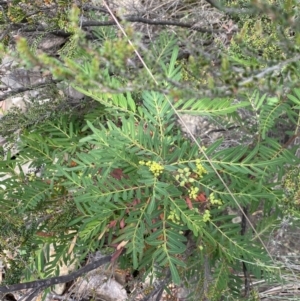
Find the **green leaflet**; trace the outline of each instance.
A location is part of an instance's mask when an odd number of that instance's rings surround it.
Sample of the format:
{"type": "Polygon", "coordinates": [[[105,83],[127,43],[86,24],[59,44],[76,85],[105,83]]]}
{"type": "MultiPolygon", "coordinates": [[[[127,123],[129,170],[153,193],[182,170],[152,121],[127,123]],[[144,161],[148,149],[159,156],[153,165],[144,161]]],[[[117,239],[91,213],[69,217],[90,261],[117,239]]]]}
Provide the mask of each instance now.
{"type": "Polygon", "coordinates": [[[239,108],[246,107],[250,105],[248,102],[244,102],[234,103],[232,99],[202,99],[198,100],[194,99],[191,99],[187,101],[184,99],[176,102],[175,107],[178,113],[196,115],[225,115],[234,112],[239,108]]]}
{"type": "MultiPolygon", "coordinates": [[[[150,52],[155,60],[156,61],[151,64],[151,68],[155,70],[158,66],[159,65],[163,65],[163,67],[165,63],[169,61],[169,60],[173,53],[176,57],[178,52],[176,43],[177,41],[175,35],[170,36],[167,32],[162,32],[159,37],[160,38],[154,42],[156,43],[151,44],[151,52],[150,52]]],[[[174,58],[172,61],[174,65],[174,58]]]]}

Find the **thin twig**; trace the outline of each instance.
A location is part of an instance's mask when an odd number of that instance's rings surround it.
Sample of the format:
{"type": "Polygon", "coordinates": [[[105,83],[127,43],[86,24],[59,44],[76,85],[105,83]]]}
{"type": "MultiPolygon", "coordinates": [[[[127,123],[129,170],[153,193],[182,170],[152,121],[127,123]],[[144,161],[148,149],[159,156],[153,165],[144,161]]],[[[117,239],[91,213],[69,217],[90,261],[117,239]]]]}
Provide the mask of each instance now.
{"type": "Polygon", "coordinates": [[[98,260],[96,260],[89,264],[79,269],[78,270],[67,275],[60,276],[47,279],[40,280],[29,282],[18,284],[2,286],[0,286],[0,292],[5,293],[7,293],[21,290],[26,289],[31,289],[29,288],[35,289],[46,288],[60,283],[64,283],[72,281],[76,279],[82,275],[99,267],[111,261],[112,255],[108,255],[108,256],[103,257],[98,260]]]}
{"type": "MultiPolygon", "coordinates": [[[[150,25],[163,26],[172,26],[184,28],[187,28],[194,31],[205,33],[226,33],[226,30],[216,30],[195,26],[197,22],[193,23],[185,23],[176,21],[168,20],[154,20],[140,17],[128,16],[130,17],[123,16],[122,20],[133,23],[141,23],[150,25]]],[[[117,22],[122,21],[117,18],[115,20],[109,21],[85,21],[80,24],[83,27],[91,27],[112,26],[117,26],[117,22]]],[[[34,28],[32,26],[27,28],[24,24],[19,23],[14,25],[14,27],[21,28],[21,31],[26,32],[31,32],[42,31],[49,32],[45,26],[40,25],[34,28]]],[[[63,33],[68,36],[71,34],[61,31],[53,31],[54,34],[62,35],[63,33]]]]}
{"type": "Polygon", "coordinates": [[[22,93],[29,91],[34,90],[45,87],[51,84],[55,84],[59,82],[61,82],[61,80],[51,80],[51,81],[43,83],[40,83],[28,86],[17,88],[13,89],[8,92],[2,93],[0,95],[0,101],[4,101],[5,100],[9,97],[13,96],[17,94],[22,93]]]}
{"type": "Polygon", "coordinates": [[[275,71],[279,71],[285,66],[289,64],[294,62],[298,62],[300,59],[300,55],[299,55],[282,62],[281,62],[276,65],[269,67],[266,68],[261,71],[257,74],[250,77],[239,83],[239,87],[244,86],[255,80],[261,79],[262,78],[266,75],[275,71]]]}

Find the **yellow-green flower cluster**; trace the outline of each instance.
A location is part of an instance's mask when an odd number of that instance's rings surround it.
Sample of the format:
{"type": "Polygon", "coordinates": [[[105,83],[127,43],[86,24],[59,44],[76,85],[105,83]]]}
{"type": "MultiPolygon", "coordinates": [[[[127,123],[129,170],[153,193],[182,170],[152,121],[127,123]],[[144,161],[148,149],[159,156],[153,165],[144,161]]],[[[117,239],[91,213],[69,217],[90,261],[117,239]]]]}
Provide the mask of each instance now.
{"type": "Polygon", "coordinates": [[[221,206],[223,204],[222,200],[218,199],[216,199],[214,193],[211,193],[209,197],[210,202],[212,205],[221,206]]]}
{"type": "Polygon", "coordinates": [[[190,169],[187,167],[183,168],[185,169],[178,169],[178,173],[175,177],[176,180],[180,182],[180,184],[179,185],[183,187],[187,183],[192,183],[196,180],[194,178],[190,177],[191,173],[190,169]]]}
{"type": "Polygon", "coordinates": [[[36,177],[35,173],[30,173],[28,176],[28,180],[29,182],[34,181],[36,177]]]}
{"type": "Polygon", "coordinates": [[[150,171],[154,174],[155,177],[158,177],[163,171],[164,167],[160,164],[154,161],[149,161],[147,162],[143,161],[139,161],[139,164],[142,165],[148,166],[150,171]]]}
{"type": "Polygon", "coordinates": [[[180,216],[174,211],[171,211],[167,218],[167,219],[172,221],[173,223],[178,224],[179,224],[180,220],[180,216]]]}
{"type": "Polygon", "coordinates": [[[189,197],[192,199],[196,199],[197,195],[198,197],[199,188],[197,187],[191,187],[189,190],[189,197]]]}
{"type": "Polygon", "coordinates": [[[205,210],[203,214],[203,221],[206,222],[210,221],[211,215],[209,210],[205,210]]]}
{"type": "Polygon", "coordinates": [[[196,173],[198,174],[199,178],[202,178],[204,174],[208,173],[207,172],[206,170],[201,163],[201,161],[202,160],[198,159],[196,161],[196,173]]]}

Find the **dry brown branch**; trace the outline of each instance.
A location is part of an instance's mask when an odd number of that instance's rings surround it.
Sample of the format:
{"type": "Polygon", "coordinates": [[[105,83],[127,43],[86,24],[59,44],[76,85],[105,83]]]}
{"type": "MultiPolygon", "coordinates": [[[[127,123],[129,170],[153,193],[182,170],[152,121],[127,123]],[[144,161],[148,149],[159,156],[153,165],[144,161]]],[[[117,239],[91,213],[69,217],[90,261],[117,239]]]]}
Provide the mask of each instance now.
{"type": "Polygon", "coordinates": [[[11,285],[0,286],[0,293],[8,293],[21,290],[28,289],[34,289],[24,300],[29,301],[41,290],[60,283],[64,283],[72,281],[76,279],[82,275],[99,267],[111,261],[112,255],[108,255],[92,262],[74,272],[73,272],[68,275],[54,277],[47,279],[39,280],[30,282],[22,283],[11,285]]]}

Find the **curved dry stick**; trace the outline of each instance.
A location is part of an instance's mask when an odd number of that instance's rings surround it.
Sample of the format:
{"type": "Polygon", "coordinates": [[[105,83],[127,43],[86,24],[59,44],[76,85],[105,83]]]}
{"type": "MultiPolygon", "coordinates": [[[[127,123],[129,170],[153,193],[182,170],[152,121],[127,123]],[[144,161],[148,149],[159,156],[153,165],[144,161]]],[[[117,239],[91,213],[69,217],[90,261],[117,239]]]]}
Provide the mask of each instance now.
{"type": "Polygon", "coordinates": [[[51,84],[55,84],[59,82],[61,82],[61,80],[50,80],[52,81],[45,82],[23,87],[12,89],[10,91],[0,94],[0,102],[5,100],[9,97],[13,96],[17,94],[33,90],[45,87],[51,84]]]}
{"type": "MultiPolygon", "coordinates": [[[[199,27],[195,24],[198,22],[192,23],[185,23],[176,21],[168,20],[154,20],[140,17],[130,16],[129,17],[123,16],[122,20],[133,23],[142,23],[151,25],[164,26],[174,26],[183,28],[187,28],[192,30],[204,33],[226,33],[226,30],[216,30],[207,28],[199,27]]],[[[39,25],[38,27],[32,28],[33,27],[27,28],[24,24],[18,23],[20,24],[14,24],[15,28],[20,28],[21,32],[28,32],[43,31],[67,37],[72,34],[59,30],[55,31],[47,31],[46,27],[39,25]]],[[[80,23],[80,27],[114,26],[118,25],[114,22],[116,21],[112,20],[110,21],[85,21],[80,23]]],[[[122,19],[117,19],[120,21],[122,19]]]]}
{"type": "MultiPolygon", "coordinates": [[[[224,30],[215,30],[203,28],[195,26],[196,23],[184,23],[176,21],[168,20],[155,20],[139,17],[130,16],[128,17],[125,16],[121,19],[128,22],[137,23],[142,23],[151,25],[172,26],[180,27],[184,28],[188,28],[192,30],[204,33],[222,33],[226,31],[224,30]]],[[[87,22],[82,22],[82,27],[93,26],[107,26],[116,25],[116,21],[108,21],[104,22],[96,21],[85,21],[87,22]]]]}
{"type": "Polygon", "coordinates": [[[60,276],[47,279],[40,280],[29,282],[11,285],[0,286],[0,292],[3,293],[7,293],[32,288],[36,290],[40,290],[42,288],[46,288],[60,283],[64,283],[69,282],[76,279],[82,275],[99,267],[111,261],[112,255],[108,255],[92,262],[92,263],[88,264],[82,268],[78,269],[78,270],[67,275],[60,276]]]}

